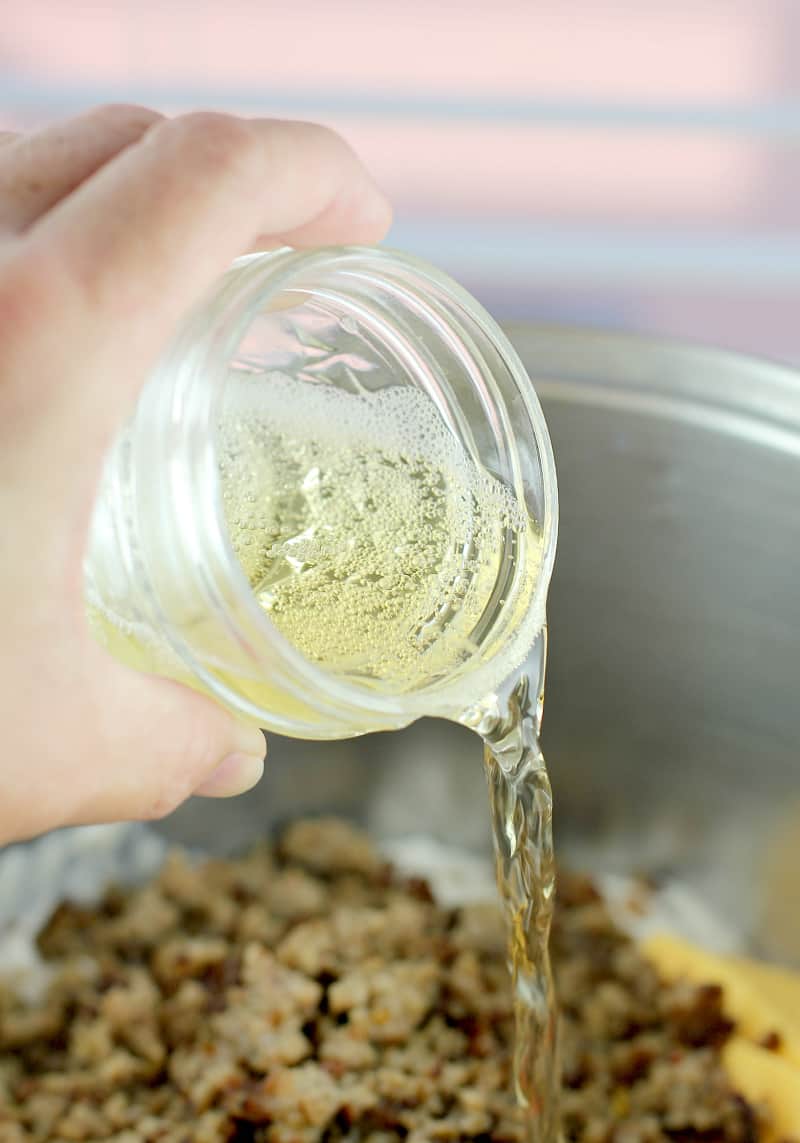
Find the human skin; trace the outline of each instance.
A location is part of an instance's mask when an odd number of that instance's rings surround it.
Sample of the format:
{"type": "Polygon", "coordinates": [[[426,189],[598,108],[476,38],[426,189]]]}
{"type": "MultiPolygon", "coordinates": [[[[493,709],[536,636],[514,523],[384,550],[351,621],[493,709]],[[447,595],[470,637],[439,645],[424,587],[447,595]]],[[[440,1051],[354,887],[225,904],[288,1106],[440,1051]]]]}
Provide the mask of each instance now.
{"type": "Polygon", "coordinates": [[[192,793],[225,797],[251,787],[263,773],[264,738],[208,699],[179,684],[136,673],[113,660],[89,634],[84,611],[82,565],[91,511],[105,454],[151,368],[183,315],[238,254],[284,243],[299,247],[380,240],[390,224],[390,207],[352,151],[336,134],[310,124],[197,113],[169,119],[142,107],[104,107],[32,135],[0,135],[0,719],[0,844],[69,824],[161,817],[192,793]]]}

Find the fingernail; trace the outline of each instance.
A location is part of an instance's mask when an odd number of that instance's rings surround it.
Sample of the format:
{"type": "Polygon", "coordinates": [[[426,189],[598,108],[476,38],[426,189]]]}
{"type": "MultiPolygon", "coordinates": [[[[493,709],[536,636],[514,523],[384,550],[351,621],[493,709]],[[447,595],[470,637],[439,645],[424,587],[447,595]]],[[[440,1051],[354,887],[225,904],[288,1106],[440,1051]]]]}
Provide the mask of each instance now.
{"type": "Polygon", "coordinates": [[[262,776],[264,769],[264,761],[263,757],[239,753],[233,753],[225,758],[199,787],[194,792],[196,796],[211,797],[231,797],[245,792],[255,786],[262,776]]]}
{"type": "Polygon", "coordinates": [[[262,730],[242,722],[235,725],[235,736],[231,741],[232,748],[231,753],[264,758],[267,748],[265,735],[262,730]]]}

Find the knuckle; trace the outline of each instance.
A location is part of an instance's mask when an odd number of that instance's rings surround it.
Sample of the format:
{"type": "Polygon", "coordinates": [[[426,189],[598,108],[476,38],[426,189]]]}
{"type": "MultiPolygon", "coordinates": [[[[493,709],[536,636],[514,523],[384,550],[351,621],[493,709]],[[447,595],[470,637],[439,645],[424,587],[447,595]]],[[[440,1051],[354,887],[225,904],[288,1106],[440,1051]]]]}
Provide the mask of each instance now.
{"type": "Polygon", "coordinates": [[[195,165],[206,167],[214,174],[235,174],[248,171],[263,158],[263,149],[257,130],[247,121],[225,114],[210,112],[195,112],[164,123],[155,130],[163,136],[177,138],[178,145],[186,150],[195,165]]]}
{"type": "Polygon", "coordinates": [[[151,820],[163,818],[171,813],[186,801],[215,768],[224,752],[221,748],[214,731],[210,729],[207,721],[186,719],[176,736],[171,735],[169,756],[162,758],[154,776],[154,785],[148,798],[143,815],[151,820]]]}
{"type": "Polygon", "coordinates": [[[164,116],[158,112],[140,105],[123,103],[109,103],[100,106],[91,112],[90,118],[101,127],[120,133],[141,134],[163,120],[164,116]]]}
{"type": "Polygon", "coordinates": [[[149,820],[157,820],[167,816],[179,807],[191,794],[197,783],[194,767],[178,758],[171,760],[171,764],[161,767],[155,781],[155,785],[149,795],[143,808],[143,817],[149,820]]]}
{"type": "Polygon", "coordinates": [[[341,137],[333,128],[316,122],[303,120],[295,122],[294,126],[305,134],[309,138],[319,142],[324,145],[339,145],[342,141],[341,137]]]}
{"type": "Polygon", "coordinates": [[[344,157],[351,159],[355,159],[355,154],[349,142],[337,131],[327,126],[314,123],[308,123],[307,127],[320,150],[333,157],[340,159],[344,157]]]}
{"type": "Polygon", "coordinates": [[[141,816],[143,820],[160,820],[168,816],[181,806],[193,792],[188,784],[178,780],[162,780],[161,784],[145,805],[141,816]]]}
{"type": "Polygon", "coordinates": [[[332,128],[313,122],[303,121],[294,125],[302,132],[306,142],[313,147],[315,154],[322,158],[334,161],[352,153],[350,146],[341,134],[332,128]]]}

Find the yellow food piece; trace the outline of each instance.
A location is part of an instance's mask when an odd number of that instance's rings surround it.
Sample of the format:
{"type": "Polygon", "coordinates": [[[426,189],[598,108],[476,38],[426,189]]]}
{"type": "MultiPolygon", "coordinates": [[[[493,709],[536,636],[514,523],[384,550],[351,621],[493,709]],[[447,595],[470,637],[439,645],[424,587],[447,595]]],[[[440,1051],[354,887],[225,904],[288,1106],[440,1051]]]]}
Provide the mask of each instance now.
{"type": "Polygon", "coordinates": [[[672,935],[658,935],[645,940],[643,950],[665,979],[674,980],[683,977],[697,983],[717,983],[723,987],[725,1012],[736,1024],[738,1033],[758,1044],[776,1033],[780,1040],[776,1052],[800,1069],[800,977],[788,971],[736,958],[710,953],[672,935]]]}
{"type": "Polygon", "coordinates": [[[740,1036],[734,1036],[723,1049],[723,1059],[724,1065],[736,1089],[753,1104],[762,1104],[769,1108],[771,1119],[768,1138],[773,1141],[796,1137],[800,1131],[800,1072],[786,1059],[757,1046],[740,1036]]]}
{"type": "Polygon", "coordinates": [[[787,970],[737,957],[713,954],[674,936],[663,934],[643,941],[643,951],[666,980],[687,979],[697,984],[716,983],[722,987],[724,1012],[735,1022],[736,1031],[723,1049],[723,1062],[735,1088],[751,1102],[765,1106],[770,1114],[770,1141],[800,1136],[800,976],[787,970]],[[775,1051],[762,1046],[767,1039],[778,1035],[775,1051]]]}
{"type": "Polygon", "coordinates": [[[728,961],[748,984],[773,1005],[779,1008],[787,1018],[800,1027],[800,973],[762,962],[754,961],[741,957],[728,957],[728,961]]]}

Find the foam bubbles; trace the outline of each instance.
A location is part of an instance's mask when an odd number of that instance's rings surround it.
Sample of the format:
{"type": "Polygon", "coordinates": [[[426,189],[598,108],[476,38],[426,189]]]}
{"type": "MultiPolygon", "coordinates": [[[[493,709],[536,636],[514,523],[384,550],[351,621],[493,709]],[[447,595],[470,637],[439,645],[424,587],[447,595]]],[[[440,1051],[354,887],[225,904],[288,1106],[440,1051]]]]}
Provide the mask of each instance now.
{"type": "Polygon", "coordinates": [[[452,673],[480,651],[475,631],[507,570],[504,566],[517,536],[530,532],[530,520],[510,489],[473,462],[425,392],[405,386],[358,394],[274,372],[257,381],[233,379],[220,432],[223,502],[234,548],[258,600],[284,634],[308,657],[333,669],[402,691],[452,673]]]}

